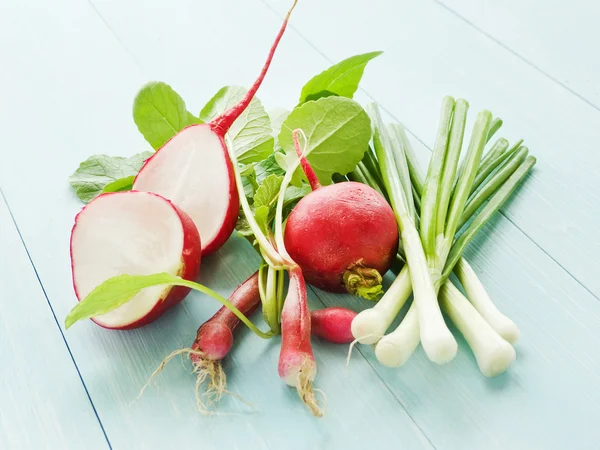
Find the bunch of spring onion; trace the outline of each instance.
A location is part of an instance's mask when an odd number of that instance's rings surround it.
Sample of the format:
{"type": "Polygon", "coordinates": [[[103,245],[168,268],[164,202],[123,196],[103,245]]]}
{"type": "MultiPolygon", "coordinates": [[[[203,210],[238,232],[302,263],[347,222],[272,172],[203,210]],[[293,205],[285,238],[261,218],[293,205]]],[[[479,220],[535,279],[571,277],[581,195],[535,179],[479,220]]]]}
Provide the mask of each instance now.
{"type": "Polygon", "coordinates": [[[386,197],[394,210],[402,236],[398,258],[406,263],[385,294],[374,307],[359,313],[352,323],[353,336],[362,344],[375,344],[376,357],[385,366],[402,366],[421,342],[429,359],[439,364],[449,362],[456,355],[457,345],[442,316],[442,309],[454,323],[472,349],[481,372],[490,378],[505,371],[517,357],[512,345],[519,337],[518,327],[496,308],[472,268],[462,256],[467,245],[511,195],[536,162],[521,141],[510,147],[505,139],[498,139],[484,156],[484,147],[503,123],[488,111],[478,113],[465,154],[460,165],[468,106],[466,101],[446,97],[443,102],[439,127],[426,177],[422,176],[402,125],[384,125],[376,105],[368,105],[373,125],[372,147],[349,178],[368,184],[386,197]],[[415,297],[406,315],[395,330],[385,334],[412,292],[415,297]],[[466,293],[466,298],[449,277],[453,271],[466,293]]]}

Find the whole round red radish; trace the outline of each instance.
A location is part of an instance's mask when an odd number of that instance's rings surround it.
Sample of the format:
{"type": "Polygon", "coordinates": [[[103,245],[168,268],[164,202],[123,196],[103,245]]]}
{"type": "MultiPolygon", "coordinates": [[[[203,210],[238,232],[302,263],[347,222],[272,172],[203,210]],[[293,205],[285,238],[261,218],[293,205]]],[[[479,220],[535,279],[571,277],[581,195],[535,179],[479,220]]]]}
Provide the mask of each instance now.
{"type": "Polygon", "coordinates": [[[263,81],[296,2],[287,14],[260,73],[257,79],[241,101],[207,124],[193,125],[183,129],[147,160],[135,179],[133,189],[157,193],[171,200],[186,212],[196,224],[203,242],[202,254],[206,255],[214,252],[222,246],[234,230],[239,210],[239,197],[236,187],[235,176],[224,137],[233,123],[247,107],[263,81]]]}
{"type": "Polygon", "coordinates": [[[285,247],[294,261],[299,264],[307,281],[312,285],[331,292],[347,292],[369,298],[375,298],[381,290],[381,278],[389,269],[397,253],[399,242],[398,226],[392,209],[383,197],[373,189],[365,184],[353,182],[345,182],[322,187],[305,157],[303,156],[295,132],[294,137],[296,150],[301,158],[302,166],[314,191],[301,199],[289,215],[285,230],[285,247]]]}
{"type": "MultiPolygon", "coordinates": [[[[168,200],[158,195],[145,192],[130,191],[104,194],[91,201],[76,217],[71,236],[71,264],[74,289],[79,302],[95,288],[108,279],[121,274],[144,275],[165,272],[190,280],[196,279],[199,273],[201,257],[201,245],[199,233],[191,218],[183,211],[168,200]]],[[[181,302],[189,292],[189,288],[156,286],[144,289],[127,303],[108,313],[96,317],[92,320],[102,327],[113,329],[131,329],[143,326],[157,319],[169,308],[181,302]]]]}

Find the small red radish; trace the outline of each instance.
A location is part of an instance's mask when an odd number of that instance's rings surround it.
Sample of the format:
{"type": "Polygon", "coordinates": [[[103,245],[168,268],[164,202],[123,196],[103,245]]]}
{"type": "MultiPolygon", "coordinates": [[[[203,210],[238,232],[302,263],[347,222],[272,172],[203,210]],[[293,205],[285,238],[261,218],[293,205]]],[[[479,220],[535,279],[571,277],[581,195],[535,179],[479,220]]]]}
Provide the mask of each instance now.
{"type": "Polygon", "coordinates": [[[373,189],[365,184],[354,182],[344,182],[322,187],[310,165],[301,151],[296,129],[294,133],[294,143],[304,171],[309,181],[313,191],[298,202],[288,217],[284,235],[286,249],[293,260],[300,265],[307,281],[312,285],[331,292],[348,292],[368,298],[375,298],[381,291],[381,276],[388,271],[398,250],[399,236],[397,223],[392,209],[383,197],[373,189]]]}
{"type": "Polygon", "coordinates": [[[296,2],[296,0],[287,14],[269,53],[266,61],[257,79],[240,102],[207,124],[193,125],[183,129],[147,160],[134,181],[133,188],[137,190],[157,193],[171,200],[183,209],[192,219],[197,226],[203,242],[202,254],[207,255],[219,249],[229,237],[234,229],[239,210],[239,197],[235,181],[234,173],[224,136],[234,122],[247,107],[263,81],[296,2]]]}
{"type": "Polygon", "coordinates": [[[281,329],[282,339],[278,370],[279,376],[288,385],[296,388],[301,399],[309,408],[315,416],[320,417],[323,413],[314,396],[312,386],[317,370],[311,343],[311,322],[307,299],[306,286],[302,271],[298,265],[293,265],[288,270],[290,281],[281,316],[281,329]]]}
{"type": "MultiPolygon", "coordinates": [[[[144,192],[131,191],[104,194],[93,200],[76,216],[70,244],[73,285],[79,302],[95,288],[111,277],[124,274],[143,275],[165,272],[190,280],[196,279],[199,273],[201,256],[201,245],[198,231],[190,217],[167,199],[155,194],[144,192]]],[[[143,326],[157,319],[169,308],[182,301],[189,292],[189,288],[156,286],[144,289],[127,303],[112,311],[92,319],[100,326],[111,329],[131,329],[143,326]]]]}
{"type": "MultiPolygon", "coordinates": [[[[196,338],[191,348],[190,355],[194,370],[197,375],[196,392],[197,403],[201,412],[206,412],[213,403],[218,402],[226,391],[226,375],[222,368],[220,361],[228,355],[233,343],[233,331],[241,322],[237,316],[228,308],[223,306],[207,321],[198,329],[196,338]],[[200,389],[206,379],[208,383],[204,395],[200,395],[200,389]]],[[[229,301],[241,311],[245,316],[249,316],[256,310],[260,303],[260,294],[258,280],[258,271],[241,284],[229,297],[229,301]]]]}
{"type": "Polygon", "coordinates": [[[347,343],[351,343],[354,339],[351,329],[352,320],[356,317],[357,313],[349,309],[341,307],[330,307],[311,312],[311,325],[312,335],[320,338],[329,342],[342,344],[347,343]]]}

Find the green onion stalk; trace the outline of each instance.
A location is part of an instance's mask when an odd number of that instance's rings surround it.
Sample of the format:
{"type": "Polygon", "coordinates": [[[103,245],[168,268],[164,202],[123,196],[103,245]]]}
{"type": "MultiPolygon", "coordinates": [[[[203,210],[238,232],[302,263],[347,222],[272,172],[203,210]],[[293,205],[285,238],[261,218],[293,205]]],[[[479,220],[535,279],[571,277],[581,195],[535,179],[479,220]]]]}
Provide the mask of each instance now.
{"type": "MultiPolygon", "coordinates": [[[[518,143],[510,150],[504,138],[496,141],[489,152],[482,159],[483,148],[502,122],[497,119],[492,120],[490,113],[485,111],[478,115],[463,164],[458,169],[468,105],[464,100],[455,101],[449,97],[444,100],[438,134],[427,176],[423,178],[403,127],[397,124],[386,127],[387,147],[377,149],[378,142],[374,142],[376,154],[371,153],[369,157],[393,156],[398,177],[403,180],[395,185],[387,183],[385,187],[390,198],[401,196],[408,201],[414,199],[412,207],[407,208],[414,216],[414,223],[418,223],[420,238],[434,292],[439,295],[439,305],[453,321],[473,350],[482,373],[487,376],[494,376],[505,371],[515,358],[514,348],[508,343],[518,340],[519,331],[515,324],[497,309],[469,264],[461,257],[467,245],[481,228],[511,195],[535,163],[535,158],[527,155],[527,148],[518,143]],[[453,270],[467,293],[469,300],[447,279],[453,270]],[[396,193],[389,192],[389,188],[396,189],[396,193]]],[[[372,308],[361,312],[353,323],[353,334],[360,343],[376,344],[376,354],[379,361],[388,366],[400,366],[408,360],[422,339],[422,328],[418,301],[414,301],[405,317],[397,328],[388,335],[383,336],[408,299],[412,290],[412,266],[403,245],[399,253],[399,259],[408,261],[381,300],[372,308]]],[[[357,181],[386,179],[386,172],[365,174],[364,165],[362,175],[351,174],[357,181]]],[[[375,115],[375,126],[383,129],[379,116],[375,115]]],[[[381,190],[379,185],[366,182],[374,188],[381,190]]]]}

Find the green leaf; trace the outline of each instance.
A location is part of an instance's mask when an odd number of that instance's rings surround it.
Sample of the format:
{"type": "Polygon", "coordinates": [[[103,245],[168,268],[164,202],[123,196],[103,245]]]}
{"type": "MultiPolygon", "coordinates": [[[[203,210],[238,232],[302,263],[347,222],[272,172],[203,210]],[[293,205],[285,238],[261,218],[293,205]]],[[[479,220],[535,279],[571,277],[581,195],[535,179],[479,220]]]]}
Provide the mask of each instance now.
{"type": "Polygon", "coordinates": [[[352,98],[357,89],[364,72],[364,70],[368,62],[382,53],[381,51],[377,51],[350,57],[332,66],[309,80],[302,89],[300,97],[300,103],[325,97],[335,95],[343,97],[352,98]]]}
{"type": "Polygon", "coordinates": [[[284,205],[288,205],[294,203],[298,201],[305,196],[312,192],[310,185],[303,183],[300,187],[292,186],[287,187],[284,196],[284,205]]]}
{"type": "Polygon", "coordinates": [[[305,103],[295,108],[286,119],[283,124],[279,137],[279,141],[286,153],[285,159],[276,161],[281,165],[286,163],[286,169],[290,168],[289,162],[297,159],[293,145],[292,132],[296,129],[302,129],[308,138],[307,150],[307,158],[322,184],[330,184],[332,175],[336,173],[344,175],[354,170],[356,166],[361,160],[368,147],[371,136],[371,123],[367,114],[358,103],[350,99],[342,97],[326,97],[318,100],[305,103]]]}
{"type": "MultiPolygon", "coordinates": [[[[258,99],[254,98],[243,112],[232,125],[226,136],[235,151],[239,162],[245,164],[260,161],[268,157],[273,151],[274,140],[269,116],[258,99]]],[[[203,121],[208,122],[238,103],[248,91],[244,88],[236,86],[226,86],[219,90],[200,112],[200,117],[203,121]]]]}
{"type": "Polygon", "coordinates": [[[252,230],[244,213],[242,208],[241,207],[239,213],[235,228],[238,233],[243,236],[253,236],[253,234],[252,230]]]}
{"type": "Polygon", "coordinates": [[[185,127],[203,122],[187,111],[185,103],[181,97],[168,85],[162,82],[151,82],[142,87],[135,98],[133,108],[133,118],[139,130],[150,145],[155,149],[159,149],[171,138],[185,127]]]}
{"type": "Polygon", "coordinates": [[[272,130],[272,134],[274,138],[274,148],[276,151],[279,147],[277,136],[278,137],[282,124],[290,113],[288,110],[280,108],[275,108],[268,113],[270,118],[272,130]]]}
{"type": "Polygon", "coordinates": [[[280,175],[284,175],[285,171],[280,167],[276,160],[276,154],[271,154],[268,158],[261,161],[255,164],[254,167],[257,182],[262,183],[269,175],[273,174],[280,175]]]}
{"type": "Polygon", "coordinates": [[[164,285],[165,289],[169,286],[184,286],[201,292],[211,297],[226,307],[241,321],[260,337],[265,338],[273,337],[273,333],[261,331],[233,304],[216,292],[202,285],[168,273],[158,273],[150,275],[132,275],[124,274],[110,278],[97,287],[84,299],[73,308],[66,318],[65,325],[67,329],[78,321],[105,314],[121,306],[133,298],[142,290],[149,287],[164,285]]]}
{"type": "MultiPolygon", "coordinates": [[[[298,159],[295,153],[291,153],[276,152],[275,155],[275,159],[278,165],[283,169],[284,173],[288,171],[293,167],[298,159]]],[[[291,185],[298,187],[302,185],[303,181],[308,181],[302,169],[298,166],[295,171],[290,181],[291,185]]]]}
{"type": "Polygon", "coordinates": [[[103,192],[112,192],[131,189],[130,184],[132,184],[132,178],[138,173],[146,159],[153,154],[149,152],[144,152],[135,155],[129,158],[119,157],[113,157],[105,155],[93,155],[80,164],[79,168],[69,177],[69,183],[75,190],[76,194],[83,202],[87,203],[103,192]]]}
{"type": "Polygon", "coordinates": [[[160,273],[152,275],[144,276],[120,275],[109,279],[97,287],[83,300],[76,305],[69,313],[65,321],[65,326],[67,329],[77,321],[87,319],[110,312],[129,301],[143,289],[149,287],[164,284],[166,285],[182,279],[173,275],[166,273],[160,273]]]}
{"type": "Polygon", "coordinates": [[[254,197],[254,205],[256,209],[264,205],[270,208],[276,202],[283,179],[283,176],[275,175],[269,175],[263,182],[256,191],[254,197]]]}
{"type": "Polygon", "coordinates": [[[254,217],[257,223],[261,230],[264,234],[269,235],[271,231],[269,224],[270,208],[266,205],[261,205],[254,210],[254,217]]]}
{"type": "Polygon", "coordinates": [[[106,185],[102,191],[102,193],[119,192],[124,191],[128,191],[132,189],[134,180],[135,180],[135,175],[130,176],[118,179],[106,185]]]}

